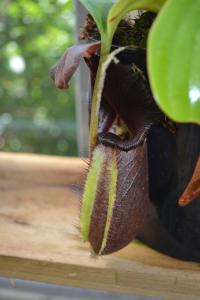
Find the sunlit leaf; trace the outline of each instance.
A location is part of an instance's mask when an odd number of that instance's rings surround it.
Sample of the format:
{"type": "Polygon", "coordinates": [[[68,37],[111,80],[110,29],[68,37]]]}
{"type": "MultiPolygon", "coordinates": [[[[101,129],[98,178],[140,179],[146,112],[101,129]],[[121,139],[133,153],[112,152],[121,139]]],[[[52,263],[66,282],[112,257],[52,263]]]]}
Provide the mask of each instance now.
{"type": "Polygon", "coordinates": [[[148,66],[151,84],[156,101],[164,112],[171,118],[177,121],[184,122],[191,122],[200,123],[200,61],[199,57],[200,49],[200,24],[199,20],[200,10],[200,0],[192,1],[183,0],[179,1],[169,0],[154,23],[148,42],[148,66]]]}

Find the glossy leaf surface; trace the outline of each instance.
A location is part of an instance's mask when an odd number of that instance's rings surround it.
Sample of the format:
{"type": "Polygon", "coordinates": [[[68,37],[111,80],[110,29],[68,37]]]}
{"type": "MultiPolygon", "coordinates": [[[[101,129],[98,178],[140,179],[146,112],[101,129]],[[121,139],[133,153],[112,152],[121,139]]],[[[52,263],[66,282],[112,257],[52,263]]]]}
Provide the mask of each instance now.
{"type": "Polygon", "coordinates": [[[152,28],[148,42],[148,67],[151,84],[156,101],[163,111],[173,120],[183,122],[191,122],[200,123],[200,61],[199,57],[200,51],[200,24],[199,20],[200,10],[200,0],[190,1],[185,0],[179,1],[169,0],[157,18],[152,28]]]}

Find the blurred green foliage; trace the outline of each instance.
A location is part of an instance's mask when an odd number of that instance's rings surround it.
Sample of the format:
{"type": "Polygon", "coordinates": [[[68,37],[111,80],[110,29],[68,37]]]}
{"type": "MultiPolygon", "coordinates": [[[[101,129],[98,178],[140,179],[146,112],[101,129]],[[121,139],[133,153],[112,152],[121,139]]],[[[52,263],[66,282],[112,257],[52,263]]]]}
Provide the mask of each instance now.
{"type": "Polygon", "coordinates": [[[1,0],[0,5],[0,115],[0,150],[6,151],[43,153],[63,155],[76,155],[76,139],[75,116],[74,93],[73,87],[67,92],[57,90],[54,86],[50,78],[49,73],[50,68],[58,59],[65,49],[70,46],[73,42],[74,17],[72,0],[41,0],[37,1],[25,0],[17,0],[13,1],[5,0],[1,0]]]}

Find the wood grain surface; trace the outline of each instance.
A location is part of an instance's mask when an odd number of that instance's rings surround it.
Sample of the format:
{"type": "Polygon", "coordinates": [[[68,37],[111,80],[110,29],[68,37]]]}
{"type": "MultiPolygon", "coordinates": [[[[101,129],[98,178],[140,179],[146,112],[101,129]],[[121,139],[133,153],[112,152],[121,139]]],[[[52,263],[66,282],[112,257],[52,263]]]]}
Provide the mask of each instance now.
{"type": "Polygon", "coordinates": [[[162,299],[178,299],[183,300],[188,299],[195,300],[200,299],[200,268],[198,264],[179,261],[161,254],[137,242],[132,243],[127,247],[113,255],[101,257],[94,257],[90,255],[89,245],[81,242],[78,226],[80,199],[86,165],[83,160],[76,158],[63,158],[37,155],[0,153],[0,276],[32,280],[77,287],[90,288],[154,297],[162,299]]]}

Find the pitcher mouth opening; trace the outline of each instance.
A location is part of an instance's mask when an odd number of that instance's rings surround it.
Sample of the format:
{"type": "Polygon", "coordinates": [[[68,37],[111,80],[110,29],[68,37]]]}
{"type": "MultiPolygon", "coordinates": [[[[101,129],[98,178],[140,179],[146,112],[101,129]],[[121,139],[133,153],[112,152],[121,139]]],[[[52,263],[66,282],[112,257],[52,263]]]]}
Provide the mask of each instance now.
{"type": "MultiPolygon", "coordinates": [[[[134,48],[130,50],[125,49],[117,55],[118,63],[112,62],[107,69],[106,74],[103,91],[102,92],[99,112],[98,129],[98,142],[127,151],[134,147],[135,148],[143,143],[152,124],[161,120],[164,116],[157,106],[151,92],[146,72],[146,53],[145,49],[138,48],[134,48]]],[[[91,90],[93,90],[99,61],[99,54],[95,54],[89,58],[84,58],[90,70],[91,86],[91,90]]],[[[91,104],[92,100],[90,96],[89,103],[89,116],[91,112],[91,104]]]]}
{"type": "MultiPolygon", "coordinates": [[[[130,150],[138,147],[143,144],[146,140],[148,132],[151,126],[151,124],[146,125],[142,124],[136,128],[135,132],[134,133],[129,130],[128,129],[124,123],[120,118],[121,117],[116,117],[108,130],[109,131],[99,132],[98,137],[98,143],[113,147],[126,152],[130,150]]],[[[106,119],[109,120],[109,118],[106,119]]]]}

